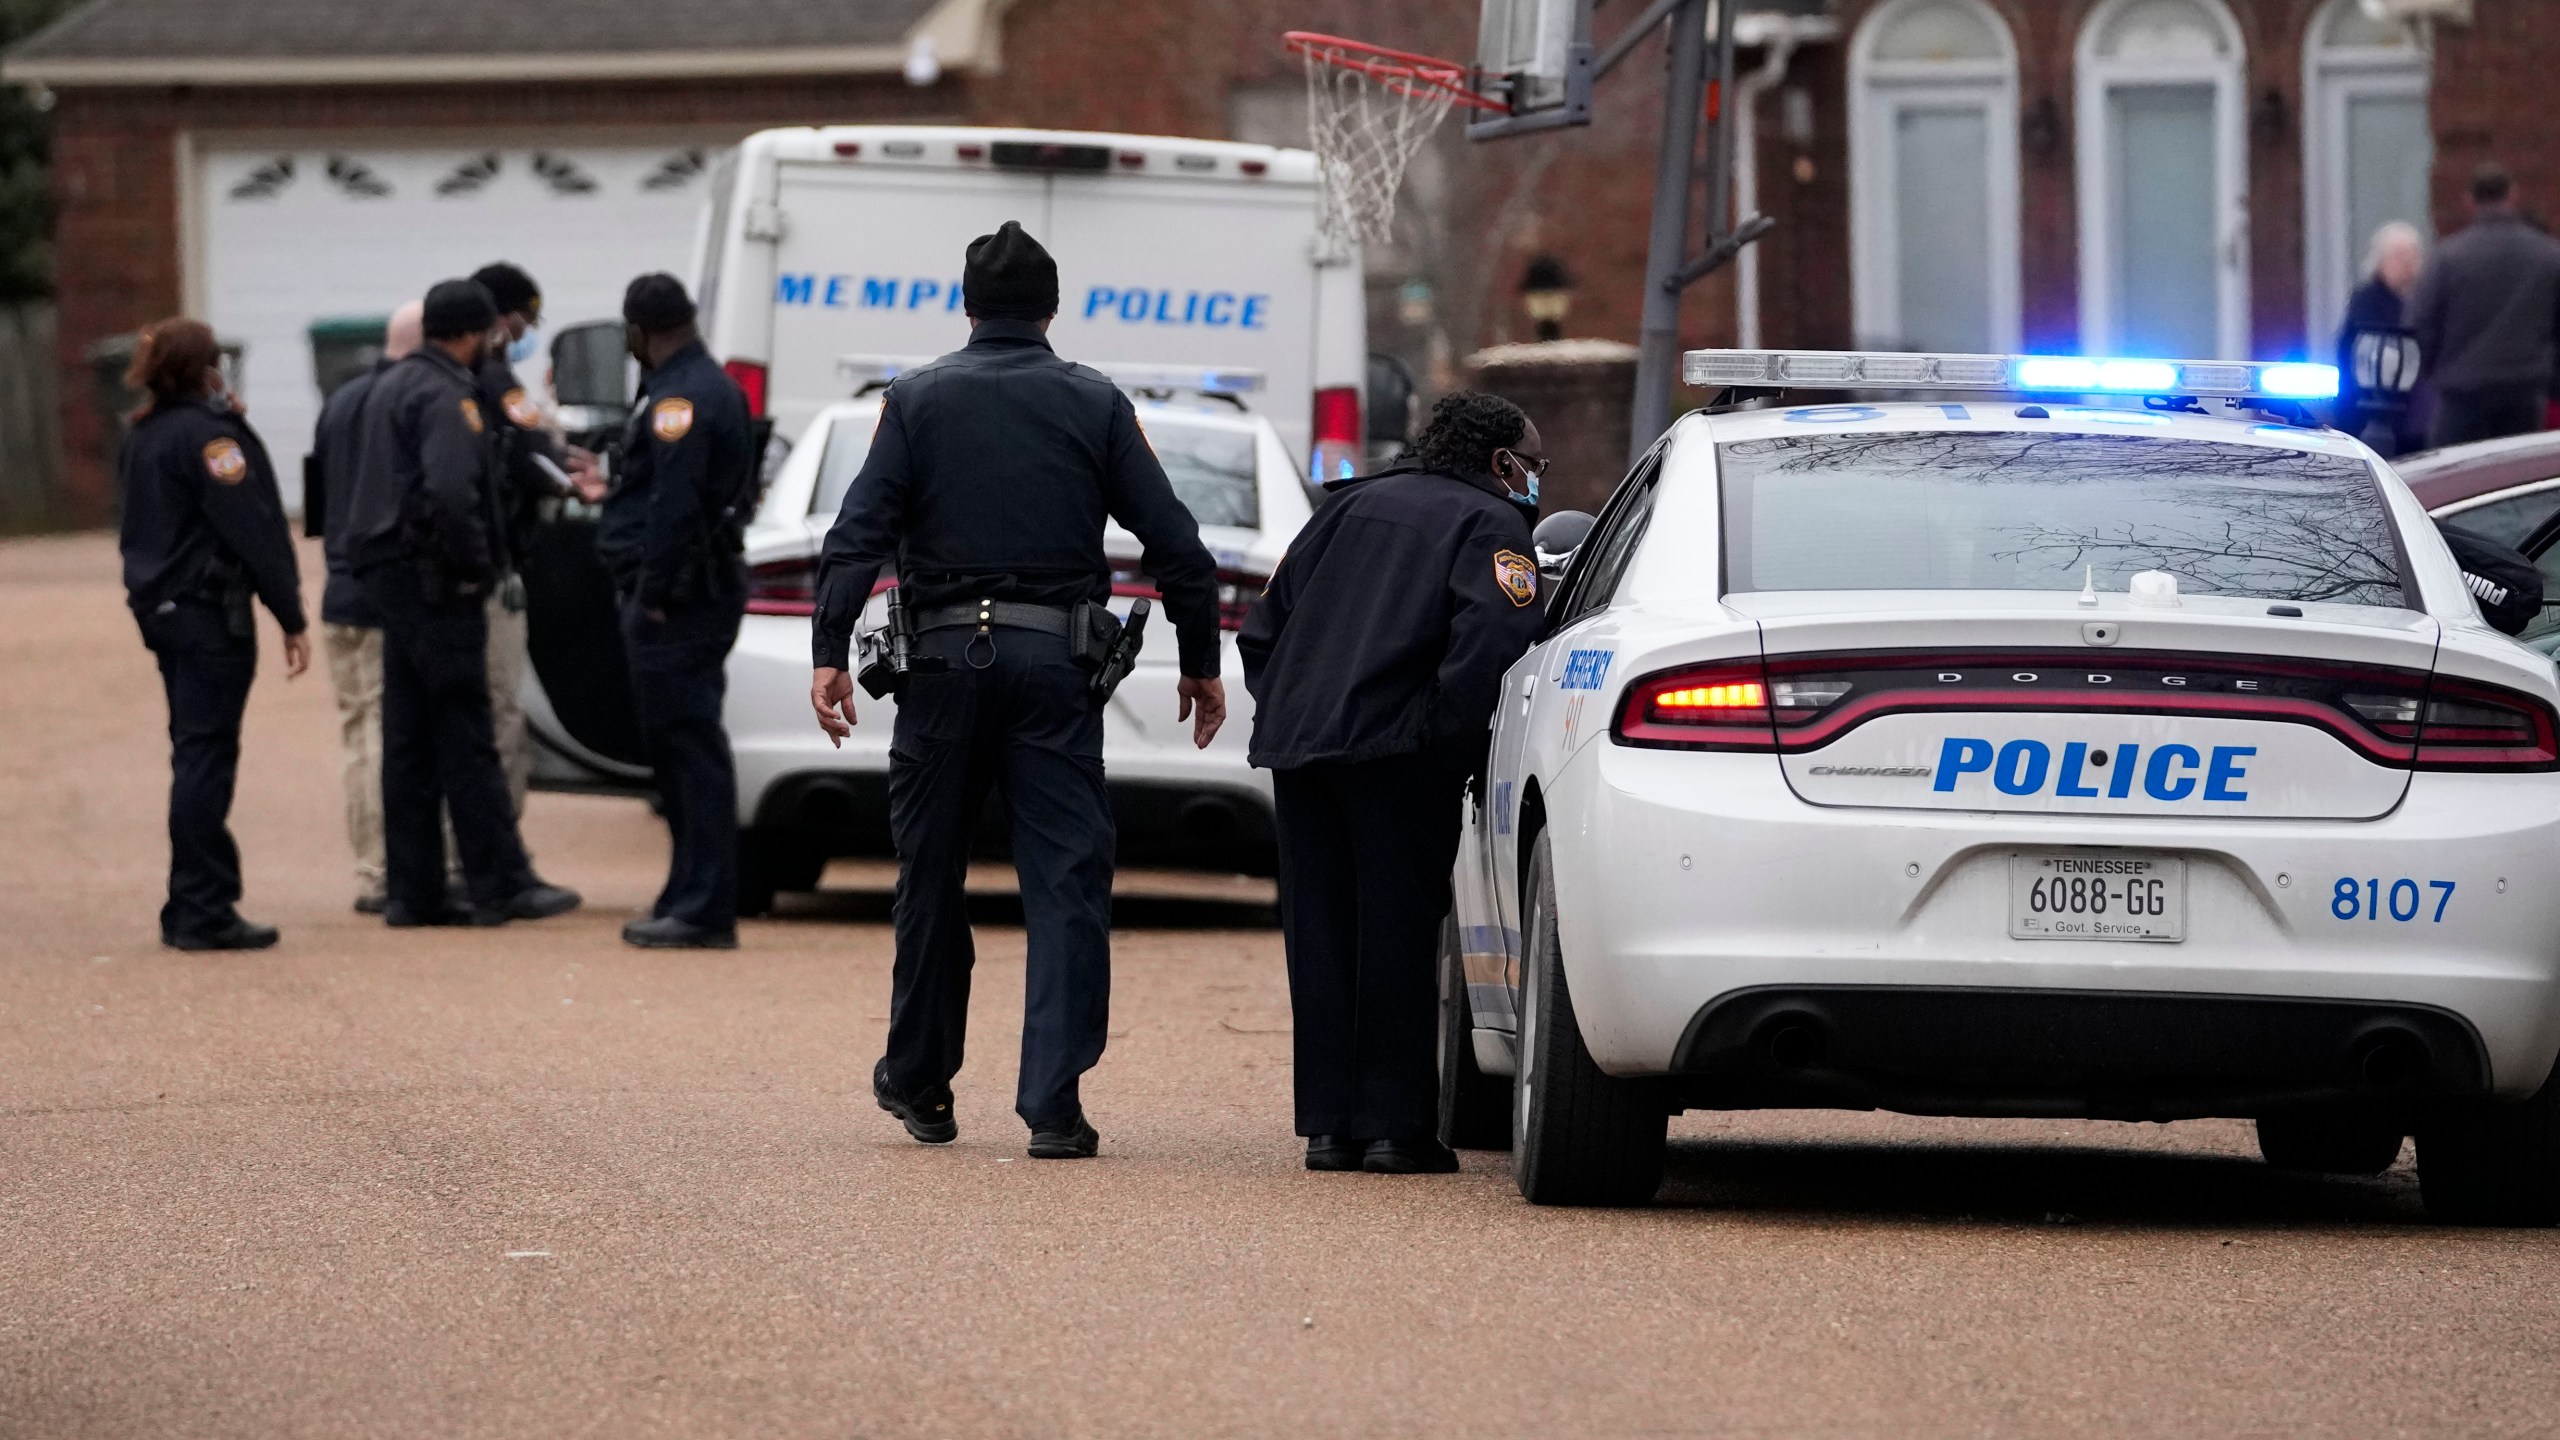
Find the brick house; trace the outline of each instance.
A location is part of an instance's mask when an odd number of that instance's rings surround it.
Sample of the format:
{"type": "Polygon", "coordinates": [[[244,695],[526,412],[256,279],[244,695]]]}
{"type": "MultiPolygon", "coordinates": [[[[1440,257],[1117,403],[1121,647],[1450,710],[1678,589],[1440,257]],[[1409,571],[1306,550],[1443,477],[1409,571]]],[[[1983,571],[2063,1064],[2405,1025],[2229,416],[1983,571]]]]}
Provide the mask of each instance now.
{"type": "MultiPolygon", "coordinates": [[[[210,316],[324,266],[410,255],[411,224],[298,251],[328,212],[292,209],[418,195],[516,205],[471,253],[526,259],[554,293],[619,283],[632,267],[526,247],[671,233],[702,152],[766,125],[881,120],[1021,124],[1287,141],[1304,132],[1303,90],[1278,32],[1325,29],[1442,55],[1470,55],[1479,0],[568,0],[479,0],[422,8],[327,0],[94,0],[10,53],[0,77],[53,95],[63,366],[97,340],[177,309],[210,316]],[[593,196],[629,207],[573,218],[593,196]]],[[[2319,351],[2373,222],[2394,217],[2457,227],[2463,177],[2492,155],[2516,170],[2528,203],[2560,204],[2560,137],[2536,68],[2560,49],[2560,3],[2474,0],[2469,15],[2416,30],[2368,20],[2357,0],[1743,0],[1756,43],[1739,58],[1755,134],[1749,201],[1780,223],[1755,260],[1693,289],[1686,314],[1691,343],[1727,343],[1753,327],[1767,345],[2196,346],[2268,356],[2319,351]],[[1756,328],[1738,312],[1737,290],[1757,290],[1756,328]]],[[[1593,127],[1471,146],[1446,126],[1410,174],[1397,243],[1370,256],[1372,341],[1445,385],[1469,350],[1530,335],[1517,290],[1530,258],[1554,256],[1573,278],[1571,334],[1634,338],[1663,68],[1648,48],[1602,83],[1593,127]]],[[[109,500],[103,436],[82,376],[63,405],[76,506],[102,518],[109,500]]],[[[248,387],[261,416],[300,413],[271,360],[248,387]]],[[[1603,36],[1637,9],[1621,0],[1599,10],[1603,36]]],[[[278,451],[301,446],[278,419],[278,451]]]]}

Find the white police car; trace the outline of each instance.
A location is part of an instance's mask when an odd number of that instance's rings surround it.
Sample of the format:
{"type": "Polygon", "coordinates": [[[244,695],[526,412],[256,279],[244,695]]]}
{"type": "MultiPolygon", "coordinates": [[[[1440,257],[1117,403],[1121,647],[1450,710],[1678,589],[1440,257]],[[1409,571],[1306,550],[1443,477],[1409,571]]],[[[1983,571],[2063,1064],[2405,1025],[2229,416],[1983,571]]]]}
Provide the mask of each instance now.
{"type": "MultiPolygon", "coordinates": [[[[725,716],[739,772],[741,808],[756,888],[811,889],[830,855],[887,852],[886,779],[895,701],[855,694],[859,725],[841,748],[831,746],[809,712],[810,616],[816,557],[877,429],[880,398],[874,394],[828,406],[812,421],[768,491],[747,537],[749,612],[729,661],[725,716]]],[[[1139,663],[1105,709],[1105,759],[1125,861],[1269,873],[1272,842],[1268,777],[1245,762],[1252,702],[1231,684],[1229,723],[1207,750],[1196,749],[1179,714],[1175,636],[1160,610],[1150,621],[1139,663]]],[[[1124,365],[1111,372],[1137,395],[1138,422],[1220,566],[1221,626],[1233,633],[1311,509],[1295,465],[1270,421],[1189,384],[1124,365]]],[[[1129,599],[1154,593],[1138,569],[1139,542],[1115,525],[1105,535],[1117,593],[1129,599]]],[[[881,625],[886,602],[875,596],[862,628],[881,625]]],[[[1224,672],[1241,675],[1230,632],[1224,672]]]]}
{"type": "Polygon", "coordinates": [[[2378,1173],[2415,1132],[2427,1206],[2444,1219],[2513,1223],[2560,1219],[2560,890],[2560,688],[2550,662],[2486,627],[2426,514],[2390,470],[2352,438],[2279,419],[2335,378],[2320,366],[1701,351],[1687,357],[1693,385],[1970,390],[1961,400],[1704,411],[1682,418],[1618,489],[1550,595],[1551,631],[1509,674],[1483,792],[1470,807],[1444,975],[1444,1130],[1454,1143],[1512,1147],[1520,1190],[1539,1203],[1636,1203],[1660,1182],[1667,1115],[1686,1108],[1843,1107],[1951,1115],[2253,1118],[2270,1162],[2338,1173],[2378,1173]]]}

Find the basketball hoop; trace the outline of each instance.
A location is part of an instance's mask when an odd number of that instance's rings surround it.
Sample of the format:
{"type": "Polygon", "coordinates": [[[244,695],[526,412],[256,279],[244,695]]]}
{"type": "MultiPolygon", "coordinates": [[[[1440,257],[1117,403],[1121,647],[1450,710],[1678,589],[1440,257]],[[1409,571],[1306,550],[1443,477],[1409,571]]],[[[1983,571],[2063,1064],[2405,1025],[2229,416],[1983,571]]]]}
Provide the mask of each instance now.
{"type": "Polygon", "coordinates": [[[1341,246],[1388,241],[1399,187],[1410,160],[1451,107],[1462,105],[1501,113],[1506,107],[1474,89],[1469,68],[1458,63],[1314,32],[1290,31],[1283,36],[1286,48],[1303,59],[1307,81],[1311,144],[1319,164],[1320,228],[1325,237],[1341,246]]]}

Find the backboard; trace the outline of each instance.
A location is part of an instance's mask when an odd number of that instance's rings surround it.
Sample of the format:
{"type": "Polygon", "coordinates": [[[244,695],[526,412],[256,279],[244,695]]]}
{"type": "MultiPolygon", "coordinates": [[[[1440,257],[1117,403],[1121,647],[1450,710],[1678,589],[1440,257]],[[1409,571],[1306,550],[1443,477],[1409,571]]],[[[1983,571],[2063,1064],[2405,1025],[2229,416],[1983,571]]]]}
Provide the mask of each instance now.
{"type": "Polygon", "coordinates": [[[1472,118],[1467,128],[1471,139],[1488,139],[1522,132],[1588,123],[1593,70],[1592,15],[1594,0],[1482,0],[1477,61],[1480,89],[1505,102],[1506,113],[1472,118]]]}

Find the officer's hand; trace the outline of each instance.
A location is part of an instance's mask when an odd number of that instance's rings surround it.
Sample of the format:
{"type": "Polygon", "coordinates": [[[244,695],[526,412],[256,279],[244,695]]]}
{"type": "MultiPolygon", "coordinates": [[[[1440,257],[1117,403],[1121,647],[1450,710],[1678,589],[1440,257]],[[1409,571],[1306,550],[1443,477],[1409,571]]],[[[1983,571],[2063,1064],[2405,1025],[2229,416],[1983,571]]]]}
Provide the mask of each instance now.
{"type": "Polygon", "coordinates": [[[832,744],[840,748],[842,740],[850,735],[856,716],[852,695],[853,682],[846,670],[821,667],[814,670],[811,701],[821,727],[829,736],[832,744]]]}
{"type": "Polygon", "coordinates": [[[602,473],[597,456],[592,452],[577,446],[568,446],[566,450],[566,470],[573,488],[580,498],[590,503],[598,503],[603,499],[610,485],[602,473]]]}
{"type": "Polygon", "coordinates": [[[1194,727],[1195,748],[1206,749],[1221,728],[1226,717],[1226,704],[1222,680],[1213,677],[1204,679],[1185,676],[1180,679],[1177,688],[1180,704],[1178,720],[1190,720],[1194,727]]]}
{"type": "Polygon", "coordinates": [[[297,678],[306,672],[311,661],[311,645],[307,631],[289,634],[284,637],[284,649],[288,679],[297,678]]]}

